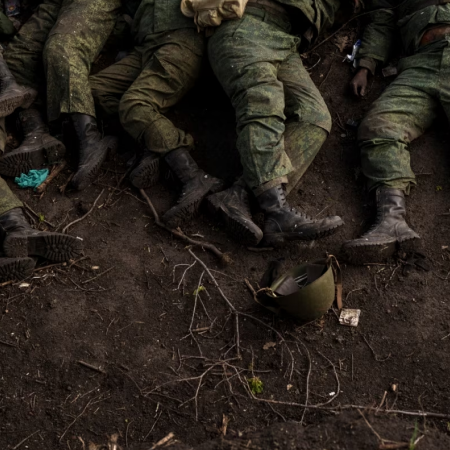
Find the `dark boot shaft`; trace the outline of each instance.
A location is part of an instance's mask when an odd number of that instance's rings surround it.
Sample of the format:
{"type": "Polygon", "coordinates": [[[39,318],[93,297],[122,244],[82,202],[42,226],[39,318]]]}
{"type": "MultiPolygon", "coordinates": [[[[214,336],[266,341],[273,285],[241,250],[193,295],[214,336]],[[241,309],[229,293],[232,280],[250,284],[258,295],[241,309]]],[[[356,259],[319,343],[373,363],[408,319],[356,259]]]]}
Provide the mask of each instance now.
{"type": "Polygon", "coordinates": [[[165,155],[165,160],[182,184],[182,191],[176,206],[172,207],[163,217],[165,224],[170,227],[177,227],[193,219],[199,212],[200,205],[207,194],[217,192],[222,188],[222,181],[209,175],[200,169],[188,151],[182,148],[171,151],[165,155]]]}
{"type": "Polygon", "coordinates": [[[165,160],[170,168],[175,174],[182,184],[186,184],[187,183],[194,178],[201,172],[202,172],[188,150],[184,148],[180,148],[169,152],[164,156],[165,160]]]}
{"type": "Polygon", "coordinates": [[[96,119],[92,116],[86,114],[76,113],[72,113],[71,116],[72,121],[79,143],[80,155],[88,149],[101,141],[102,137],[100,131],[99,133],[96,119]]]}
{"type": "Polygon", "coordinates": [[[383,186],[377,189],[376,194],[376,217],[369,230],[359,238],[348,241],[344,243],[342,249],[344,254],[349,261],[356,264],[383,262],[391,257],[400,246],[407,251],[413,250],[415,246],[415,242],[420,238],[418,234],[410,228],[406,221],[406,208],[405,195],[402,190],[383,186]]]}
{"type": "Polygon", "coordinates": [[[24,141],[22,144],[23,146],[26,141],[34,142],[35,141],[44,134],[49,134],[49,130],[47,125],[45,124],[44,120],[40,111],[34,108],[31,108],[20,112],[19,116],[23,134],[24,136],[24,141]]]}
{"type": "Polygon", "coordinates": [[[75,189],[80,190],[85,189],[95,178],[98,174],[104,161],[105,161],[109,151],[117,149],[118,143],[117,137],[107,136],[103,137],[98,130],[96,119],[89,115],[78,113],[71,113],[71,119],[79,141],[79,158],[78,169],[73,178],[71,184],[75,189]]]}
{"type": "Polygon", "coordinates": [[[23,212],[22,208],[15,208],[8,211],[0,216],[0,228],[7,234],[18,232],[22,232],[25,233],[34,231],[29,224],[23,212]]]}
{"type": "Polygon", "coordinates": [[[301,240],[315,240],[329,235],[335,232],[338,228],[344,224],[343,220],[337,216],[333,216],[318,220],[313,220],[305,214],[289,206],[287,202],[283,186],[279,185],[262,192],[257,198],[258,202],[265,215],[264,234],[264,241],[266,245],[273,246],[281,245],[290,241],[301,240]]]}

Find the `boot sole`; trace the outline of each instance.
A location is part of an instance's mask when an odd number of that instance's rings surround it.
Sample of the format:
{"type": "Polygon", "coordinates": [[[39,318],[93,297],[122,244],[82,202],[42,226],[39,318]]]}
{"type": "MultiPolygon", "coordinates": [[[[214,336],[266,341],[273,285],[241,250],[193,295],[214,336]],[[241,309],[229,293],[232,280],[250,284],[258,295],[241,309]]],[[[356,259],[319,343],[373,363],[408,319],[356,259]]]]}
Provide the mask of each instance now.
{"type": "Polygon", "coordinates": [[[6,117],[14,112],[17,108],[21,106],[26,110],[32,104],[36,97],[37,93],[34,89],[29,88],[24,91],[22,95],[15,95],[5,99],[0,103],[0,118],[6,117]]]}
{"type": "Polygon", "coordinates": [[[149,188],[153,186],[158,182],[159,178],[159,164],[160,160],[158,158],[153,160],[148,164],[140,168],[138,167],[131,172],[130,176],[130,180],[133,185],[134,186],[139,189],[144,189],[149,188]]]}
{"type": "Polygon", "coordinates": [[[284,245],[293,241],[309,241],[316,240],[327,237],[335,233],[340,227],[344,225],[343,219],[332,227],[309,235],[300,235],[297,233],[290,232],[290,233],[283,232],[277,233],[268,233],[264,234],[263,245],[267,247],[279,247],[284,245]]]}
{"type": "Polygon", "coordinates": [[[33,271],[35,267],[35,261],[30,258],[27,257],[23,258],[0,258],[0,282],[3,282],[15,280],[21,280],[27,278],[32,275],[33,271]]]}
{"type": "Polygon", "coordinates": [[[220,216],[225,223],[228,232],[236,241],[245,246],[257,246],[263,237],[263,233],[261,229],[255,225],[250,228],[247,222],[240,220],[229,215],[225,210],[220,199],[212,197],[206,199],[210,212],[217,217],[220,216]],[[250,229],[254,227],[254,230],[250,229]]]}
{"type": "Polygon", "coordinates": [[[3,175],[13,177],[19,177],[22,173],[26,174],[33,169],[42,169],[43,166],[56,163],[64,157],[66,149],[62,143],[56,139],[50,141],[43,146],[32,150],[18,151],[14,151],[7,153],[4,157],[0,159],[0,174],[3,175]]]}
{"type": "Polygon", "coordinates": [[[412,238],[401,242],[395,241],[381,245],[365,245],[343,246],[342,250],[346,259],[352,264],[357,265],[380,263],[384,263],[393,257],[397,253],[401,251],[407,254],[413,253],[417,248],[419,242],[419,238],[412,238]]]}
{"type": "Polygon", "coordinates": [[[198,216],[201,203],[208,194],[217,192],[224,186],[221,180],[211,178],[211,181],[208,187],[206,187],[201,195],[195,199],[185,204],[180,203],[169,210],[162,218],[163,222],[170,228],[176,228],[190,220],[198,216]]]}
{"type": "Polygon", "coordinates": [[[41,257],[50,261],[61,262],[67,261],[75,258],[80,255],[82,249],[80,241],[74,237],[58,233],[45,233],[44,235],[28,236],[6,236],[3,246],[6,256],[13,258],[19,258],[29,256],[36,256],[41,257]]]}
{"type": "Polygon", "coordinates": [[[71,182],[71,186],[77,190],[83,190],[87,187],[93,182],[101,168],[102,165],[105,161],[110,151],[115,151],[118,146],[118,138],[111,136],[107,136],[100,142],[101,146],[101,149],[97,151],[104,153],[100,159],[95,163],[95,165],[88,170],[86,174],[82,167],[76,172],[71,182]]]}

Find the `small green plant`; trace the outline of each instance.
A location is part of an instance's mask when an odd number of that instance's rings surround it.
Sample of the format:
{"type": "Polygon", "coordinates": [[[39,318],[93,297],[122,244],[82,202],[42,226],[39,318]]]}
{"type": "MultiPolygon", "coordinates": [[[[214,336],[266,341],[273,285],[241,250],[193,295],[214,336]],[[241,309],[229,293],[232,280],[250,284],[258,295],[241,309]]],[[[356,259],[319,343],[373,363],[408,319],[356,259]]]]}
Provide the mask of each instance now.
{"type": "Polygon", "coordinates": [[[436,191],[438,192],[443,190],[443,187],[439,185],[437,186],[436,187],[436,191]]]}
{"type": "Polygon", "coordinates": [[[258,377],[252,377],[247,380],[251,391],[254,395],[259,394],[261,394],[263,391],[263,384],[262,380],[258,377]]]}
{"type": "Polygon", "coordinates": [[[192,295],[195,296],[196,296],[201,292],[205,291],[205,289],[203,285],[199,286],[196,290],[195,289],[192,295]]]}
{"type": "Polygon", "coordinates": [[[44,214],[40,213],[39,214],[38,219],[39,217],[39,222],[41,223],[45,221],[45,217],[44,214]]]}
{"type": "Polygon", "coordinates": [[[414,430],[412,435],[410,439],[408,450],[415,450],[417,441],[417,438],[419,433],[419,429],[417,420],[416,419],[414,430]]]}

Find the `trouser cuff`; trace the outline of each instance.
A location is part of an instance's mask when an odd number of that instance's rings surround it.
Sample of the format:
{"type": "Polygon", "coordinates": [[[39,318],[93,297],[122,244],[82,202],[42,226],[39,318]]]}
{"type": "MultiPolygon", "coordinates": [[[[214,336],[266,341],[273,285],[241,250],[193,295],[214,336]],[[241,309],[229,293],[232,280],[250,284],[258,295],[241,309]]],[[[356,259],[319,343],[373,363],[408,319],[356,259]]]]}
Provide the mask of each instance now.
{"type": "Polygon", "coordinates": [[[264,192],[274,187],[278,186],[282,184],[287,184],[289,179],[285,176],[283,176],[269,181],[261,185],[251,189],[256,197],[257,197],[263,193],[264,192]]]}

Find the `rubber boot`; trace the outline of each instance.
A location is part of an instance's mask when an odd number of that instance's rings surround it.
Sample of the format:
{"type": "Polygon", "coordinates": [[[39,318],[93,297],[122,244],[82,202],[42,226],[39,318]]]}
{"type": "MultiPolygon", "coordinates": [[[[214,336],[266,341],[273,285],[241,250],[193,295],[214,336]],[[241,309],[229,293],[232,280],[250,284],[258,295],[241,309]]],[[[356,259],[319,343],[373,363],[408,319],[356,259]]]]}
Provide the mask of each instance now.
{"type": "Polygon", "coordinates": [[[23,258],[14,258],[0,257],[0,283],[15,280],[22,280],[31,276],[35,267],[35,260],[27,257],[23,258]]]}
{"type": "Polygon", "coordinates": [[[61,262],[70,260],[79,256],[82,250],[81,240],[68,235],[52,232],[42,232],[31,228],[21,208],[14,208],[0,216],[0,227],[4,235],[3,244],[3,251],[6,256],[10,258],[24,258],[28,256],[35,256],[44,258],[51,261],[61,262]]]}
{"type": "Polygon", "coordinates": [[[71,117],[79,142],[79,160],[78,169],[73,178],[71,183],[74,188],[78,190],[82,190],[92,183],[100,171],[101,167],[107,156],[109,151],[117,149],[118,143],[118,139],[113,136],[105,136],[104,138],[98,130],[96,119],[92,116],[79,113],[72,113],[71,117]]]}
{"type": "Polygon", "coordinates": [[[0,53],[0,118],[5,117],[11,114],[19,107],[28,108],[33,102],[36,97],[37,93],[35,89],[19,85],[10,71],[3,57],[3,54],[0,53]]]}
{"type": "Polygon", "coordinates": [[[158,154],[145,149],[143,154],[136,166],[130,174],[130,180],[133,185],[134,186],[139,189],[145,189],[150,187],[156,184],[159,178],[159,164],[160,158],[158,154]]]}
{"type": "Polygon", "coordinates": [[[263,237],[263,231],[253,222],[250,209],[249,198],[246,188],[241,183],[237,182],[227,190],[211,195],[207,197],[207,202],[209,209],[214,216],[222,220],[225,224],[228,232],[240,243],[247,246],[257,246],[263,237]]]}
{"type": "Polygon", "coordinates": [[[412,251],[420,236],[410,228],[406,222],[405,195],[402,190],[388,187],[379,187],[376,192],[376,207],[377,213],[376,218],[369,231],[362,235],[360,238],[345,242],[342,247],[343,252],[349,261],[356,264],[383,262],[394,254],[398,247],[407,252],[412,251]]]}
{"type": "Polygon", "coordinates": [[[19,115],[24,137],[22,144],[16,149],[5,154],[0,160],[0,174],[7,176],[18,177],[23,173],[27,174],[32,169],[40,169],[44,166],[54,164],[62,160],[65,155],[66,149],[63,143],[49,134],[49,130],[44,121],[41,112],[36,109],[29,109],[21,112],[19,115]]]}
{"type": "Polygon", "coordinates": [[[171,169],[182,183],[182,192],[178,200],[177,205],[171,208],[163,217],[164,223],[171,228],[175,228],[192,219],[197,215],[202,201],[209,192],[218,192],[223,186],[222,181],[205,173],[198,166],[191,156],[188,150],[184,149],[176,149],[165,155],[165,160],[171,169]]]}
{"type": "Polygon", "coordinates": [[[282,185],[278,185],[265,191],[257,197],[258,203],[265,215],[264,232],[264,245],[271,246],[279,246],[291,241],[302,240],[314,240],[328,236],[334,233],[338,228],[344,224],[343,220],[337,216],[330,216],[323,219],[315,220],[289,206],[286,200],[284,189],[282,185]]]}

